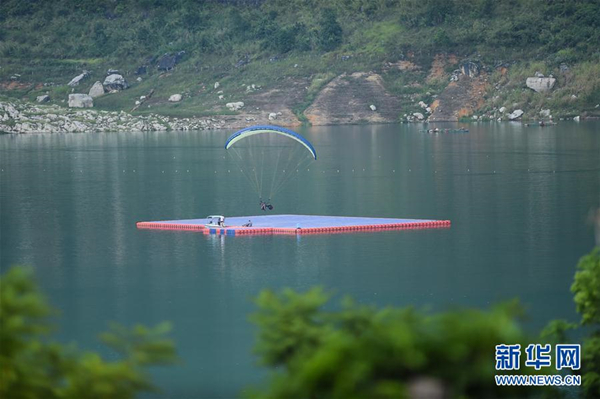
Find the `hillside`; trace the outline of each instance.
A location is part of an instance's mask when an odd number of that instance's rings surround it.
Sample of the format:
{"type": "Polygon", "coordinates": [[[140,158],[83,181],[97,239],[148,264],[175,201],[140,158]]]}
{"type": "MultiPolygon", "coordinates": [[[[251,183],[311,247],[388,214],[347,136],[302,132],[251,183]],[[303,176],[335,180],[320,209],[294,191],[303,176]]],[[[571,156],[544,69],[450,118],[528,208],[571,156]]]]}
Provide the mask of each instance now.
{"type": "Polygon", "coordinates": [[[4,102],[38,100],[66,107],[70,93],[88,93],[96,81],[108,93],[93,99],[93,109],[111,112],[122,111],[142,117],[156,114],[178,118],[220,118],[230,125],[275,121],[289,126],[301,123],[323,124],[468,119],[505,119],[517,109],[525,112],[519,118],[599,116],[600,108],[600,3],[593,0],[560,0],[549,3],[541,0],[480,0],[332,1],[300,0],[283,1],[103,0],[4,0],[0,5],[0,95],[4,102]],[[127,84],[107,84],[106,77],[120,74],[127,84]],[[73,78],[82,75],[77,85],[67,85],[73,78]]]}

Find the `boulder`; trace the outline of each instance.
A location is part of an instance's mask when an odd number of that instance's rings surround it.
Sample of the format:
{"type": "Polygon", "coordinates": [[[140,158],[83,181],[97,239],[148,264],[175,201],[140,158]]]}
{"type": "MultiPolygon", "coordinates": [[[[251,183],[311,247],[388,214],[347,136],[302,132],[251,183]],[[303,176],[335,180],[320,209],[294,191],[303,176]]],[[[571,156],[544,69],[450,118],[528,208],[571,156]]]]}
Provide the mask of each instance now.
{"type": "Polygon", "coordinates": [[[501,107],[499,110],[500,113],[504,113],[506,111],[506,107],[501,107]]]}
{"type": "Polygon", "coordinates": [[[540,116],[543,117],[550,117],[550,109],[544,109],[540,110],[540,116]]]}
{"type": "Polygon", "coordinates": [[[36,101],[39,103],[43,103],[51,101],[50,100],[50,96],[48,95],[41,95],[43,96],[38,96],[36,97],[36,101]]]}
{"type": "Polygon", "coordinates": [[[118,74],[113,74],[106,77],[103,84],[106,89],[110,91],[120,91],[128,88],[129,86],[127,82],[122,75],[118,74]]]}
{"type": "Polygon", "coordinates": [[[93,99],[87,94],[69,94],[68,102],[68,106],[70,107],[79,108],[89,108],[93,107],[93,99]]]}
{"type": "Polygon", "coordinates": [[[251,85],[247,85],[246,90],[247,93],[253,92],[261,88],[260,87],[254,84],[251,85]]]}
{"type": "Polygon", "coordinates": [[[229,110],[234,111],[236,111],[244,107],[244,103],[242,102],[233,102],[231,103],[227,103],[226,106],[229,110]]]}
{"type": "Polygon", "coordinates": [[[543,93],[551,90],[555,84],[556,80],[555,78],[535,77],[528,77],[526,80],[527,87],[539,93],[543,93]]]}
{"type": "Polygon", "coordinates": [[[72,79],[68,84],[70,87],[78,86],[80,82],[84,79],[89,76],[89,72],[88,71],[84,71],[84,72],[77,76],[72,79]]]}
{"type": "Polygon", "coordinates": [[[185,54],[185,51],[180,51],[174,54],[169,53],[165,53],[158,61],[157,69],[164,71],[170,71],[178,64],[185,54]]]}
{"type": "Polygon", "coordinates": [[[540,73],[542,72],[536,71],[534,75],[535,75],[535,77],[539,78],[543,78],[545,77],[544,74],[540,73]]]}
{"type": "Polygon", "coordinates": [[[477,63],[469,61],[467,61],[460,66],[460,70],[462,74],[466,75],[472,78],[478,76],[480,72],[480,67],[477,63]]]}
{"type": "Polygon", "coordinates": [[[105,94],[105,92],[104,87],[100,81],[96,81],[89,91],[89,96],[93,98],[96,98],[101,96],[105,94]]]}
{"type": "Polygon", "coordinates": [[[371,104],[369,107],[372,111],[376,111],[376,109],[377,109],[375,105],[371,104]]]}
{"type": "Polygon", "coordinates": [[[516,109],[518,110],[514,110],[511,114],[508,115],[509,120],[514,120],[520,118],[524,113],[524,111],[520,109],[516,109]]]}
{"type": "Polygon", "coordinates": [[[118,74],[119,74],[119,70],[113,69],[108,69],[107,71],[107,75],[118,74]]]}
{"type": "Polygon", "coordinates": [[[573,119],[574,121],[579,122],[580,120],[580,116],[575,116],[573,119]]]}
{"type": "Polygon", "coordinates": [[[170,96],[168,100],[170,102],[178,102],[182,100],[182,95],[180,94],[174,94],[170,96]]]}
{"type": "Polygon", "coordinates": [[[420,120],[420,121],[424,119],[424,115],[422,113],[416,112],[412,114],[414,115],[413,116],[419,120],[420,120]]]}
{"type": "Polygon", "coordinates": [[[268,118],[270,120],[276,120],[277,118],[277,114],[275,113],[269,113],[268,118]]]}
{"type": "Polygon", "coordinates": [[[220,84],[219,82],[215,82],[214,87],[215,90],[219,88],[220,84]]]}

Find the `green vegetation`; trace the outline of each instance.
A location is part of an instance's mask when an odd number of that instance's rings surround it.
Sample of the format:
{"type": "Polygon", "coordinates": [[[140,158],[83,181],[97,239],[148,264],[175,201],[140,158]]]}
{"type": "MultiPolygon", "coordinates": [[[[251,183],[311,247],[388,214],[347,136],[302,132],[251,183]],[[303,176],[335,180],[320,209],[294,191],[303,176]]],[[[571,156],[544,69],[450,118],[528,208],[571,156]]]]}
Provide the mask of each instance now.
{"type": "Polygon", "coordinates": [[[585,340],[583,345],[582,366],[583,384],[585,393],[588,398],[595,398],[600,397],[600,285],[600,247],[598,247],[591,253],[583,257],[578,264],[578,270],[575,276],[575,280],[571,288],[578,311],[582,317],[581,324],[592,329],[590,336],[585,340]]]}
{"type": "Polygon", "coordinates": [[[300,0],[285,1],[271,0],[262,1],[128,0],[116,2],[109,0],[60,0],[49,3],[38,0],[5,0],[2,6],[1,57],[80,60],[110,57],[113,61],[140,58],[183,49],[198,57],[210,54],[255,53],[260,48],[274,50],[278,52],[348,49],[360,51],[363,46],[353,48],[362,39],[370,37],[385,43],[384,49],[387,55],[399,46],[401,51],[476,51],[488,54],[495,59],[501,57],[514,58],[516,54],[534,53],[537,58],[552,58],[557,62],[573,62],[588,58],[599,49],[600,5],[594,0],[557,0],[550,3],[542,0],[515,0],[508,2],[497,2],[490,0],[408,0],[404,1],[334,0],[325,3],[300,0]]]}
{"type": "Polygon", "coordinates": [[[577,311],[581,316],[580,324],[570,323],[564,320],[553,320],[541,334],[544,338],[556,343],[569,341],[569,331],[582,327],[582,331],[577,331],[578,336],[587,335],[583,338],[580,375],[582,376],[582,397],[591,399],[600,397],[600,271],[600,247],[596,247],[591,253],[582,257],[577,266],[574,281],[571,287],[577,311]]]}
{"type": "Polygon", "coordinates": [[[356,304],[345,298],[340,311],[323,310],[330,296],[316,287],[302,295],[288,289],[279,294],[264,290],[256,300],[259,310],[252,318],[260,328],[257,350],[263,364],[282,370],[275,374],[267,391],[255,396],[265,398],[310,397],[345,398],[377,397],[382,398],[407,397],[407,393],[420,382],[427,381],[447,393],[447,397],[524,397],[541,391],[521,388],[495,387],[493,354],[498,343],[521,344],[524,348],[530,341],[519,325],[520,307],[514,303],[499,306],[489,312],[468,310],[429,315],[410,309],[385,308],[380,310],[356,304]]]}
{"type": "MultiPolygon", "coordinates": [[[[487,397],[562,397],[561,391],[536,387],[499,387],[495,385],[493,355],[497,344],[520,344],[523,349],[530,343],[569,343],[567,332],[577,326],[561,320],[552,321],[539,337],[527,336],[521,326],[522,309],[515,302],[494,307],[491,311],[457,310],[433,315],[410,309],[389,308],[380,309],[356,304],[349,298],[344,299],[340,310],[332,310],[328,302],[332,295],[316,287],[304,294],[287,289],[278,294],[268,290],[262,291],[255,301],[259,309],[250,319],[260,327],[256,351],[263,365],[274,369],[269,386],[263,390],[257,390],[250,396],[262,398],[315,397],[338,398],[390,398],[407,397],[422,385],[437,392],[442,392],[444,397],[476,398],[487,397]]],[[[580,374],[583,381],[583,394],[590,399],[600,397],[600,291],[600,247],[580,260],[572,289],[578,311],[582,316],[582,324],[596,328],[583,344],[580,374]]],[[[536,371],[523,365],[516,373],[530,374],[536,371]]],[[[557,372],[552,369],[542,369],[540,373],[557,372]]]]}
{"type": "MultiPolygon", "coordinates": [[[[63,85],[83,69],[91,70],[91,77],[85,81],[85,91],[96,80],[102,80],[108,68],[120,69],[132,85],[132,89],[97,100],[96,107],[109,110],[131,110],[137,98],[155,88],[154,98],[137,112],[156,112],[176,116],[212,115],[226,113],[225,101],[247,100],[244,85],[257,84],[265,90],[286,85],[286,79],[303,79],[313,83],[315,74],[338,74],[374,70],[381,73],[383,62],[410,59],[421,67],[422,73],[384,77],[388,90],[402,98],[402,105],[414,104],[412,94],[425,98],[428,92],[438,93],[444,85],[423,86],[434,55],[440,53],[456,53],[460,59],[475,57],[491,67],[501,62],[510,63],[510,87],[487,105],[520,103],[553,108],[567,114],[582,110],[596,113],[595,105],[600,102],[600,81],[598,70],[600,31],[600,3],[594,0],[514,0],[503,2],[488,0],[408,0],[402,1],[334,0],[324,3],[312,0],[212,0],[141,0],[60,0],[49,2],[38,0],[5,0],[0,5],[0,80],[8,81],[13,74],[20,74],[22,82],[57,84],[47,87],[10,88],[8,96],[31,99],[48,91],[55,102],[64,101],[66,94],[63,85]],[[560,80],[550,99],[523,90],[522,72],[555,72],[563,61],[571,66],[572,76],[560,80]],[[161,74],[156,68],[157,58],[166,53],[187,52],[173,73],[161,74]],[[168,96],[176,92],[184,94],[185,101],[180,104],[167,103],[168,96]],[[134,73],[140,65],[147,65],[148,73],[139,84],[134,73]],[[222,101],[212,87],[215,81],[221,81],[222,101]]],[[[315,94],[309,90],[305,97],[294,99],[290,105],[298,117],[314,98],[315,94]]]]}
{"type": "Polygon", "coordinates": [[[111,326],[110,331],[101,335],[101,340],[120,356],[120,360],[107,361],[95,352],[80,352],[74,347],[48,341],[47,337],[54,327],[47,318],[56,314],[40,293],[29,269],[14,267],[5,273],[0,279],[0,398],[133,398],[139,391],[157,391],[145,370],[149,366],[173,364],[176,360],[175,349],[172,341],[164,337],[170,330],[170,323],[163,323],[152,329],[139,325],[129,329],[116,325],[111,326]]]}
{"type": "MultiPolygon", "coordinates": [[[[521,326],[522,310],[516,302],[496,306],[491,311],[457,310],[436,314],[423,313],[411,308],[400,309],[389,307],[382,309],[357,304],[349,298],[343,299],[340,310],[333,310],[328,303],[332,295],[319,288],[314,288],[303,294],[287,289],[278,294],[268,290],[262,291],[255,301],[259,309],[250,318],[260,328],[256,350],[262,364],[274,369],[269,386],[264,389],[251,391],[250,396],[260,398],[314,397],[339,398],[392,398],[414,396],[418,392],[440,392],[446,397],[474,398],[485,397],[561,397],[563,392],[549,388],[496,386],[493,355],[497,344],[521,344],[522,349],[530,343],[569,343],[569,333],[578,326],[561,320],[552,321],[539,337],[526,334],[521,326]]],[[[39,292],[29,269],[14,267],[0,278],[0,396],[24,398],[72,398],[77,397],[112,398],[133,398],[137,392],[157,390],[144,370],[148,366],[173,364],[176,360],[174,344],[164,336],[171,330],[168,322],[149,329],[140,325],[130,329],[116,325],[100,336],[103,342],[121,356],[121,360],[109,361],[92,352],[81,353],[73,347],[50,342],[47,338],[53,327],[48,318],[56,314],[39,292]]],[[[580,259],[571,290],[584,328],[578,335],[589,334],[583,341],[580,373],[583,383],[581,394],[587,398],[598,398],[600,392],[600,247],[580,259]]],[[[522,355],[520,368],[514,373],[555,373],[553,368],[538,371],[524,366],[522,355]]]]}
{"type": "Polygon", "coordinates": [[[498,84],[504,88],[499,91],[492,91],[487,95],[494,98],[488,106],[507,107],[508,109],[519,108],[527,109],[530,111],[526,116],[534,119],[538,117],[537,112],[543,108],[560,111],[561,116],[574,116],[583,111],[594,115],[600,112],[594,105],[600,103],[600,66],[599,62],[586,61],[575,64],[565,73],[561,74],[558,67],[551,68],[546,62],[536,61],[538,62],[523,62],[508,69],[504,77],[498,72],[492,73],[491,80],[494,85],[498,84]],[[550,93],[540,94],[524,87],[523,84],[528,76],[532,76],[538,71],[546,75],[560,76],[559,85],[550,93]]]}

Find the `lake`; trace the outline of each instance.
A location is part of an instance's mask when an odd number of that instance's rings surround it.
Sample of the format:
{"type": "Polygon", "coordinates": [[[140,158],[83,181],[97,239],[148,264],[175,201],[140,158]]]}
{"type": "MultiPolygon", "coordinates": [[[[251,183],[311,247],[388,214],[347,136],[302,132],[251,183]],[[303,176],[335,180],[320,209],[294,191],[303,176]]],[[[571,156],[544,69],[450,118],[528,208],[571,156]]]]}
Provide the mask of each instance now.
{"type": "Polygon", "coordinates": [[[251,300],[262,288],[306,290],[317,284],[334,291],[336,300],[346,294],[365,304],[421,307],[436,311],[463,306],[483,308],[518,296],[528,312],[527,328],[535,332],[553,318],[577,319],[569,289],[578,259],[594,247],[593,227],[586,222],[589,212],[600,205],[600,121],[575,123],[567,121],[551,127],[528,127],[514,123],[485,123],[465,125],[471,132],[433,135],[419,132],[423,125],[383,125],[307,127],[296,129],[313,143],[320,158],[296,175],[273,200],[276,213],[439,219],[451,219],[451,229],[325,235],[224,237],[185,232],[136,230],[136,221],[200,218],[210,214],[259,215],[258,199],[244,175],[238,171],[222,146],[231,131],[201,131],[154,133],[0,135],[0,257],[2,273],[12,264],[32,265],[45,295],[60,312],[58,340],[78,343],[79,348],[104,351],[96,336],[107,329],[109,322],[155,324],[170,319],[182,364],[153,370],[156,382],[166,393],[150,397],[227,398],[238,396],[246,386],[264,383],[266,375],[252,354],[256,330],[247,320],[254,308],[251,300]]]}

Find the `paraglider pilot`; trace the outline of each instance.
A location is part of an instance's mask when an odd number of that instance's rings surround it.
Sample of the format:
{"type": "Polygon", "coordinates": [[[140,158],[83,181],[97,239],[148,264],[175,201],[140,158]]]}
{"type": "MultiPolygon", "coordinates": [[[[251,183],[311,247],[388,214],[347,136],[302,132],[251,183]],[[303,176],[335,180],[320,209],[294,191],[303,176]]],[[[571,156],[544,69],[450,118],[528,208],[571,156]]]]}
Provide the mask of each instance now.
{"type": "Polygon", "coordinates": [[[264,202],[261,198],[260,201],[260,207],[262,211],[266,211],[267,209],[269,210],[273,210],[273,206],[270,203],[270,199],[268,202],[264,202]]]}

